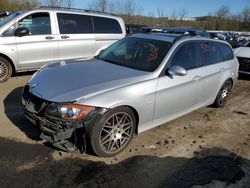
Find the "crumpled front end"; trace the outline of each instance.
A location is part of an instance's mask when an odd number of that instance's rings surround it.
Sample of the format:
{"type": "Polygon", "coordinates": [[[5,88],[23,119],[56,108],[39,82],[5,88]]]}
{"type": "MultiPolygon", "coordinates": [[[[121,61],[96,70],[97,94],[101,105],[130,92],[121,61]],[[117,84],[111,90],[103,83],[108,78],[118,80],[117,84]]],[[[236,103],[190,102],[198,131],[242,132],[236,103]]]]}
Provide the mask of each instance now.
{"type": "Polygon", "coordinates": [[[28,84],[24,88],[22,98],[22,103],[24,107],[25,116],[33,125],[41,131],[40,137],[44,140],[49,142],[54,146],[64,151],[74,151],[78,149],[86,149],[81,145],[85,145],[85,141],[84,136],[88,128],[99,116],[105,112],[105,109],[101,108],[96,108],[89,114],[83,119],[77,120],[65,120],[60,118],[48,116],[45,112],[48,107],[52,102],[51,101],[47,101],[43,99],[38,97],[30,92],[28,84]]]}

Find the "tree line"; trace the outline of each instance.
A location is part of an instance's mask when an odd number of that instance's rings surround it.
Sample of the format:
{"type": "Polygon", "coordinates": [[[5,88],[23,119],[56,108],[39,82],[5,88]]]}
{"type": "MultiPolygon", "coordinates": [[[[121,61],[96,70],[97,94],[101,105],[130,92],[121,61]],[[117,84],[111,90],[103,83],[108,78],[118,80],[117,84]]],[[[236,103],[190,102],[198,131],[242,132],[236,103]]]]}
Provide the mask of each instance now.
{"type": "MultiPolygon", "coordinates": [[[[93,0],[87,7],[92,10],[102,11],[115,14],[121,16],[127,24],[137,24],[150,26],[155,27],[190,27],[203,28],[209,30],[220,30],[243,31],[250,31],[250,7],[246,7],[242,9],[239,13],[235,14],[231,12],[229,7],[224,5],[218,8],[218,10],[214,12],[210,12],[205,16],[195,18],[195,20],[189,20],[185,19],[188,14],[187,10],[183,8],[179,10],[174,9],[171,13],[167,12],[162,8],[156,8],[155,12],[151,12],[145,13],[144,9],[140,6],[133,0],[93,0]]],[[[27,9],[43,5],[52,6],[73,7],[73,0],[0,0],[0,11],[15,11],[23,9],[27,9]]]]}
{"type": "Polygon", "coordinates": [[[9,12],[16,11],[26,9],[30,9],[35,7],[44,6],[51,6],[68,7],[72,7],[73,5],[73,0],[0,0],[0,12],[3,11],[11,11],[9,12]]]}

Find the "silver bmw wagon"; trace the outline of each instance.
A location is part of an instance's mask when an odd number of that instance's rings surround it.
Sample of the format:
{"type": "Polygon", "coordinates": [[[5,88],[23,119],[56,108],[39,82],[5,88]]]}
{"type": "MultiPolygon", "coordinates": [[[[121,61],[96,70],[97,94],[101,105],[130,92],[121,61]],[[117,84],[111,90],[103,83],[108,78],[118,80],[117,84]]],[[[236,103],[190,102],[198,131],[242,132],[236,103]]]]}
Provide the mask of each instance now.
{"type": "Polygon", "coordinates": [[[96,155],[104,157],[114,156],[123,150],[130,142],[134,135],[155,127],[203,107],[210,105],[217,107],[222,107],[226,104],[231,90],[238,76],[238,61],[228,43],[197,36],[151,33],[133,35],[120,40],[103,51],[94,59],[85,61],[61,62],[46,65],[36,72],[23,90],[22,102],[24,106],[25,116],[40,129],[42,138],[62,150],[71,151],[78,149],[82,150],[85,145],[91,148],[96,155]]]}

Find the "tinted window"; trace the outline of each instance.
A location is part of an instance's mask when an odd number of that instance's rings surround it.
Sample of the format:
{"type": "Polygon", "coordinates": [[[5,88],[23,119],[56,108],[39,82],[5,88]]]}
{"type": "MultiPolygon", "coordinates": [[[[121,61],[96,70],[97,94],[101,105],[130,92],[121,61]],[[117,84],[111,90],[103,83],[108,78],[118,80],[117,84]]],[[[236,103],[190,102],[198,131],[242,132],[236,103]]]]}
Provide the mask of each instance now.
{"type": "Polygon", "coordinates": [[[250,47],[250,43],[249,41],[245,47],[250,47]]]}
{"type": "Polygon", "coordinates": [[[163,41],[157,40],[139,38],[131,37],[127,37],[117,42],[106,49],[98,58],[107,62],[139,70],[152,72],[153,71],[160,65],[163,59],[171,46],[171,43],[163,41]]]}
{"type": "Polygon", "coordinates": [[[176,52],[171,60],[171,66],[180,66],[188,70],[189,69],[191,69],[197,67],[197,58],[196,47],[195,43],[187,43],[183,45],[182,45],[176,52]]]}
{"type": "Polygon", "coordinates": [[[58,13],[57,16],[58,20],[59,28],[61,34],[80,34],[89,33],[93,33],[93,29],[91,17],[90,16],[73,14],[68,14],[58,13]]]}
{"type": "Polygon", "coordinates": [[[223,61],[223,57],[219,48],[217,44],[216,46],[217,43],[213,42],[200,42],[198,43],[198,47],[200,58],[200,65],[203,66],[211,65],[219,62],[223,61]]]}
{"type": "Polygon", "coordinates": [[[19,27],[24,27],[28,28],[30,32],[29,34],[32,35],[40,35],[51,34],[51,29],[50,18],[49,13],[36,13],[28,16],[19,21],[19,27]]]}
{"type": "Polygon", "coordinates": [[[122,31],[120,25],[117,20],[108,18],[100,17],[93,17],[94,27],[95,33],[122,33],[122,31]]]}
{"type": "Polygon", "coordinates": [[[227,45],[222,43],[218,43],[220,50],[223,56],[224,61],[229,60],[234,58],[233,52],[232,52],[231,48],[227,45]]]}

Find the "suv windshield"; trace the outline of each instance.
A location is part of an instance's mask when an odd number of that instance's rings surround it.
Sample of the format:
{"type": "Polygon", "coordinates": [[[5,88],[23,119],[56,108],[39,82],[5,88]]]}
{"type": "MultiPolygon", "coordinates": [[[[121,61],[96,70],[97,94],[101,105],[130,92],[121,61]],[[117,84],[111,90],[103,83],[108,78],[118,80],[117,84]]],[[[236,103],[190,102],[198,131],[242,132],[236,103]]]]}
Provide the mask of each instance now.
{"type": "Polygon", "coordinates": [[[20,15],[21,12],[16,12],[6,17],[2,20],[0,22],[0,27],[4,25],[15,18],[19,15],[20,15]]]}
{"type": "Polygon", "coordinates": [[[98,57],[98,59],[111,63],[143,71],[153,72],[161,63],[170,48],[172,43],[165,41],[149,39],[132,37],[127,37],[115,43],[108,48],[102,53],[98,57]]]}

